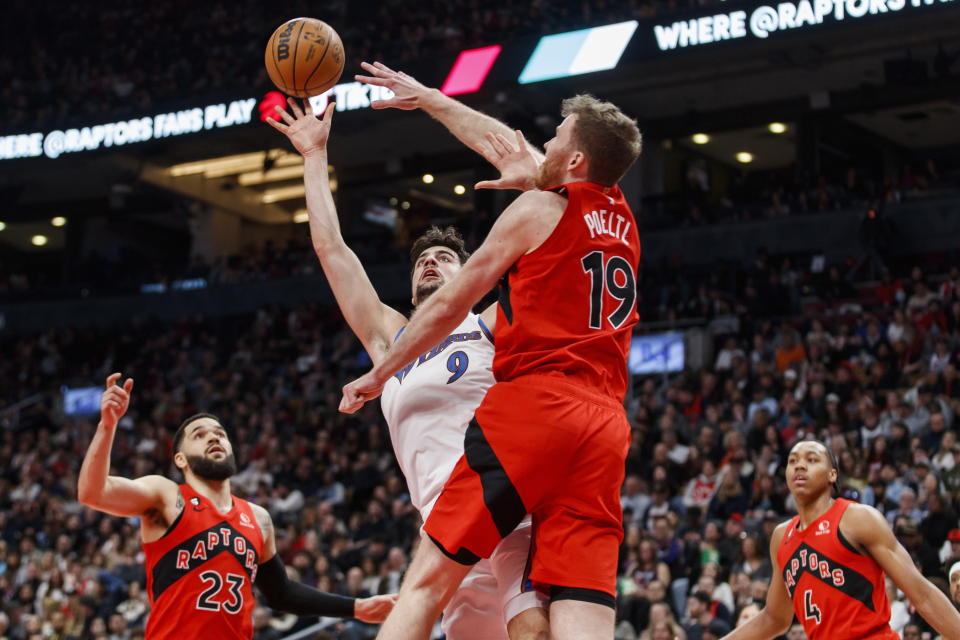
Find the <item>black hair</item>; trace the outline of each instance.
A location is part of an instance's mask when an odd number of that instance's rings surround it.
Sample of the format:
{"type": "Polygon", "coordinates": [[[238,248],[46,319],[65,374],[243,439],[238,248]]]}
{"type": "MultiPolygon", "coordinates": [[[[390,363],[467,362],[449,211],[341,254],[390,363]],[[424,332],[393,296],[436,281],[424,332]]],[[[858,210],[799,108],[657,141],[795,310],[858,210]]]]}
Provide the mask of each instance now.
{"type": "Polygon", "coordinates": [[[207,418],[215,420],[218,424],[222,424],[220,420],[216,415],[210,413],[200,412],[192,415],[186,418],[180,425],[174,435],[172,451],[174,455],[177,453],[184,437],[186,427],[198,419],[207,418]]]}

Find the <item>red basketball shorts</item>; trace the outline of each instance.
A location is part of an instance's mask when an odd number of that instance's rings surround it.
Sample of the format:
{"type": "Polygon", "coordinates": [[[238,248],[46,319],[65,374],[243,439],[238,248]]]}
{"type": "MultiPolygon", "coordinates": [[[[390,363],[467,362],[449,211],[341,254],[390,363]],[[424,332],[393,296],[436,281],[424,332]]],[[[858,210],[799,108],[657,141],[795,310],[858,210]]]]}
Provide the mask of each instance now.
{"type": "Polygon", "coordinates": [[[622,404],[556,376],[533,375],[495,384],[487,393],[465,435],[465,452],[456,465],[424,527],[426,532],[450,558],[467,565],[490,556],[501,539],[508,535],[528,512],[533,515],[533,553],[530,580],[540,584],[601,591],[615,595],[619,545],[623,537],[620,491],[631,431],[622,404]]]}

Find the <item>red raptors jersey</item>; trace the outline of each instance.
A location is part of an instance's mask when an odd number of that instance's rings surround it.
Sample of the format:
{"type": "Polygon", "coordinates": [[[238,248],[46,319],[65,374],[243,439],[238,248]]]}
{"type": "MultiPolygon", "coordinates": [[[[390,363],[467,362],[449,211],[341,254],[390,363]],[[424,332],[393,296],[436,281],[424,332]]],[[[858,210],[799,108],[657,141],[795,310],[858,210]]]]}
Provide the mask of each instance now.
{"type": "Polygon", "coordinates": [[[557,226],[540,247],[520,258],[501,280],[495,339],[494,376],[499,381],[507,381],[531,373],[565,375],[592,390],[622,401],[627,386],[627,358],[632,327],[637,323],[635,275],[639,264],[640,244],[636,223],[619,187],[605,187],[591,182],[576,182],[563,185],[553,190],[567,198],[567,206],[557,226]]]}
{"type": "Polygon", "coordinates": [[[797,618],[803,625],[809,640],[898,639],[899,635],[889,627],[890,607],[886,593],[884,573],[874,559],[860,553],[840,533],[839,525],[843,514],[851,502],[839,497],[824,514],[803,530],[797,530],[800,516],[795,516],[789,523],[777,553],[778,564],[794,605],[797,618]]]}
{"type": "Polygon", "coordinates": [[[264,543],[261,531],[248,502],[233,496],[233,508],[226,514],[219,513],[213,504],[185,483],[180,486],[185,505],[181,514],[171,528],[160,539],[143,545],[146,558],[147,589],[151,606],[145,637],[149,640],[201,638],[205,640],[248,639],[253,637],[252,612],[255,603],[252,588],[260,561],[264,543]]]}

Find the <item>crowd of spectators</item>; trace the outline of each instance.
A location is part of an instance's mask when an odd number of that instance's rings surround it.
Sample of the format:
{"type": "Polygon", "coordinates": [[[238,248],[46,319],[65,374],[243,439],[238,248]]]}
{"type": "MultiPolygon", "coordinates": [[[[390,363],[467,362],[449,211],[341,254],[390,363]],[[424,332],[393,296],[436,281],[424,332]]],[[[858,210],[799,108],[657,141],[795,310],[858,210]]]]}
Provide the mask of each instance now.
{"type": "MultiPolygon", "coordinates": [[[[1,414],[0,451],[0,639],[140,638],[147,607],[136,521],[101,515],[76,503],[76,475],[97,417],[63,417],[58,407],[59,388],[93,385],[118,369],[137,380],[131,411],[121,422],[113,454],[114,472],[124,475],[176,474],[170,460],[170,435],[183,417],[198,411],[214,411],[230,428],[241,471],[232,481],[235,492],[269,508],[277,526],[279,551],[294,577],[324,589],[352,595],[395,591],[410,556],[419,524],[392,453],[387,431],[375,402],[353,417],[337,413],[340,385],[369,367],[368,358],[334,309],[309,304],[291,309],[265,308],[248,317],[186,317],[171,325],[137,319],[122,327],[51,332],[0,342],[0,408],[30,397],[40,398],[18,412],[1,414]]],[[[887,277],[871,294],[878,304],[870,310],[837,308],[813,317],[788,312],[774,322],[741,305],[730,309],[738,323],[713,325],[718,345],[710,366],[673,376],[638,378],[627,405],[633,428],[623,493],[625,531],[618,589],[618,638],[715,638],[761,606],[772,571],[767,549],[771,528],[793,512],[782,475],[785,452],[800,437],[821,437],[837,452],[843,494],[879,508],[926,575],[944,587],[946,564],[960,556],[960,453],[956,415],[960,407],[960,270],[931,278],[917,268],[902,279],[887,277]]],[[[278,638],[307,623],[256,609],[257,638],[278,638]]],[[[909,603],[891,587],[894,628],[927,630],[909,603]]],[[[330,632],[345,638],[363,638],[373,630],[357,623],[341,623],[330,632]]],[[[751,268],[765,282],[780,268],[761,256],[751,268]]]]}
{"type": "Polygon", "coordinates": [[[316,5],[302,0],[268,4],[254,0],[194,2],[183,0],[159,3],[107,0],[95,4],[74,1],[48,4],[16,0],[6,3],[0,62],[0,122],[15,132],[53,122],[63,124],[147,112],[188,96],[241,91],[270,86],[263,67],[263,49],[269,36],[282,21],[298,16],[316,16],[334,25],[344,42],[348,69],[359,69],[359,61],[376,59],[398,63],[438,54],[520,38],[627,19],[650,17],[666,10],[704,4],[702,0],[630,0],[618,3],[605,0],[566,0],[504,1],[493,4],[472,0],[433,0],[411,3],[398,0],[334,0],[323,4],[320,14],[316,5]]]}

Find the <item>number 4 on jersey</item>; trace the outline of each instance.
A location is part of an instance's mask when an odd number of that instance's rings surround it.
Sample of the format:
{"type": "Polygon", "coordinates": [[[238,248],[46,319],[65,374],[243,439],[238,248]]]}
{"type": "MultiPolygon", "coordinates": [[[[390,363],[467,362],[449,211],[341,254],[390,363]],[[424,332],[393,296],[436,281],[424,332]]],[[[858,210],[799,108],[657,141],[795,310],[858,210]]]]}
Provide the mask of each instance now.
{"type": "Polygon", "coordinates": [[[582,258],[583,271],[591,276],[591,285],[589,327],[598,330],[602,328],[604,291],[608,291],[614,298],[620,301],[619,307],[605,317],[616,330],[630,317],[636,302],[636,285],[633,271],[629,262],[619,255],[614,255],[606,260],[602,251],[593,251],[582,258]]]}
{"type": "Polygon", "coordinates": [[[809,620],[814,619],[818,625],[821,621],[821,610],[817,605],[813,603],[812,598],[813,590],[806,590],[804,593],[804,607],[805,619],[809,620]]]}

